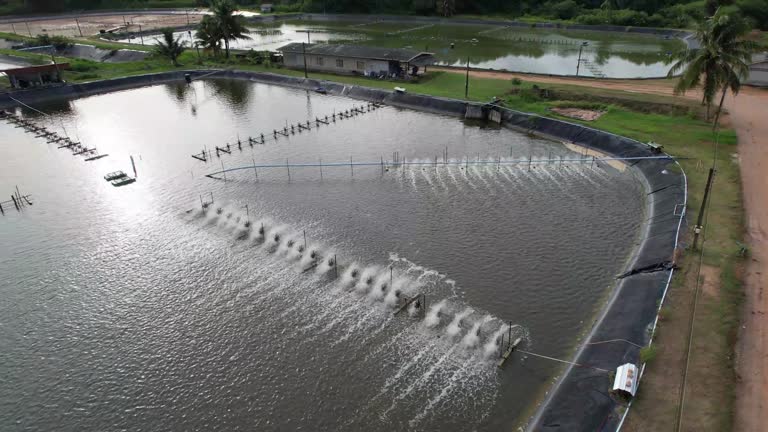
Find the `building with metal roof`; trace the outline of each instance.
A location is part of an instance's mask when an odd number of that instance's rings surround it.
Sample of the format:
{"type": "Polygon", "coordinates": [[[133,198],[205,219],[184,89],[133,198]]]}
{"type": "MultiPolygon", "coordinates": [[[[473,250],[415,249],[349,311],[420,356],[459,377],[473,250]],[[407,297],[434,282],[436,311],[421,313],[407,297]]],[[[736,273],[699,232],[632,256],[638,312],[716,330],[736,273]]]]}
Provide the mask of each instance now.
{"type": "Polygon", "coordinates": [[[59,64],[50,64],[33,66],[29,66],[0,70],[0,73],[4,73],[8,78],[13,88],[23,88],[38,87],[62,82],[62,78],[61,71],[71,68],[68,62],[59,64]]]}
{"type": "Polygon", "coordinates": [[[746,82],[746,84],[764,87],[768,87],[768,52],[765,52],[753,55],[752,63],[749,69],[749,76],[746,82]]]}
{"type": "Polygon", "coordinates": [[[435,63],[435,59],[432,53],[418,51],[407,49],[340,44],[314,44],[292,43],[277,49],[283,54],[283,61],[285,66],[291,68],[302,69],[306,66],[307,70],[346,74],[359,74],[369,76],[396,78],[404,78],[409,75],[417,75],[425,72],[427,66],[435,63]]]}

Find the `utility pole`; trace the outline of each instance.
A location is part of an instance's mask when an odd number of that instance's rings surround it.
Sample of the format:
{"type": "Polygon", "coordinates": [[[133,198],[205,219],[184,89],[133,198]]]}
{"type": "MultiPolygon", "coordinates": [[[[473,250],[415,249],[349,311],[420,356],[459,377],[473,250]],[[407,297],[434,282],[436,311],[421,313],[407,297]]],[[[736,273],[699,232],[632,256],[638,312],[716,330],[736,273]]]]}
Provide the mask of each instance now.
{"type": "Polygon", "coordinates": [[[82,36],[83,38],[83,34],[77,18],[75,18],[75,21],[81,38],[82,36]]]}
{"type": "Polygon", "coordinates": [[[310,44],[311,44],[311,40],[310,36],[311,32],[310,30],[307,30],[307,36],[308,40],[307,43],[310,44]]]}
{"type": "Polygon", "coordinates": [[[308,78],[307,67],[307,61],[306,56],[305,45],[303,42],[302,45],[303,60],[304,66],[304,73],[305,79],[308,78]]]}
{"type": "Polygon", "coordinates": [[[468,99],[469,76],[470,68],[470,59],[468,56],[467,61],[466,68],[465,87],[465,99],[468,99]]]}
{"type": "Polygon", "coordinates": [[[142,27],[139,23],[138,28],[139,26],[139,33],[142,47],[144,44],[144,43],[142,31],[142,27]]]}
{"type": "Polygon", "coordinates": [[[696,226],[694,228],[694,235],[692,247],[695,251],[697,249],[697,245],[699,236],[703,227],[702,225],[706,207],[710,192],[714,174],[714,168],[710,168],[707,181],[703,199],[701,204],[700,211],[698,215],[696,226]]]}

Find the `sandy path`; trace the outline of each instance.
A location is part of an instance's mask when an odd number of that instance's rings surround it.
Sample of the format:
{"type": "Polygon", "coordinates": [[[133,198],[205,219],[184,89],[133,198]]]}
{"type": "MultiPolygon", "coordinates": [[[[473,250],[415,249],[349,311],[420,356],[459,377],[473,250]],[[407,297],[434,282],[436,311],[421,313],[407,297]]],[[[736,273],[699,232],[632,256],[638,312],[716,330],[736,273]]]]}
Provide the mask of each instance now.
{"type": "Polygon", "coordinates": [[[738,375],[735,432],[757,432],[766,430],[766,411],[768,395],[768,293],[763,293],[768,284],[768,199],[768,123],[766,115],[768,104],[768,90],[744,89],[736,99],[727,100],[732,126],[737,130],[739,155],[743,187],[743,195],[746,212],[746,226],[751,256],[744,275],[745,302],[743,306],[742,320],[736,348],[736,370],[738,375]]]}
{"type": "MultiPolygon", "coordinates": [[[[639,93],[666,95],[672,95],[674,83],[670,80],[660,79],[638,80],[612,80],[590,79],[544,75],[490,71],[470,70],[470,76],[482,78],[489,78],[509,80],[516,77],[525,81],[541,83],[562,84],[593,87],[639,93]]],[[[452,68],[433,67],[429,70],[439,70],[449,72],[465,74],[464,70],[452,68]]],[[[688,92],[685,97],[695,98],[697,92],[688,92]]]]}
{"type": "MultiPolygon", "coordinates": [[[[723,121],[737,131],[739,156],[747,223],[747,238],[751,254],[743,279],[745,296],[736,351],[736,371],[738,375],[736,410],[734,430],[738,432],[762,432],[768,430],[766,426],[768,399],[768,293],[764,292],[768,289],[768,114],[768,90],[744,87],[737,97],[730,95],[726,100],[726,108],[730,114],[723,121]]],[[[515,77],[532,82],[564,84],[599,87],[625,91],[664,95],[672,95],[672,82],[668,80],[600,80],[485,71],[471,71],[470,75],[478,77],[509,79],[515,77]]],[[[699,99],[699,92],[689,92],[685,97],[699,99]]],[[[461,70],[441,69],[462,74],[461,70]]]]}
{"type": "Polygon", "coordinates": [[[178,13],[158,14],[149,14],[130,12],[122,14],[105,14],[80,16],[76,22],[74,17],[53,17],[26,22],[0,22],[0,32],[15,33],[26,36],[46,33],[52,35],[59,35],[71,37],[79,36],[81,31],[84,36],[98,35],[100,30],[108,30],[128,23],[128,29],[132,31],[157,29],[165,27],[179,27],[198,23],[203,15],[197,13],[183,14],[178,13]]]}

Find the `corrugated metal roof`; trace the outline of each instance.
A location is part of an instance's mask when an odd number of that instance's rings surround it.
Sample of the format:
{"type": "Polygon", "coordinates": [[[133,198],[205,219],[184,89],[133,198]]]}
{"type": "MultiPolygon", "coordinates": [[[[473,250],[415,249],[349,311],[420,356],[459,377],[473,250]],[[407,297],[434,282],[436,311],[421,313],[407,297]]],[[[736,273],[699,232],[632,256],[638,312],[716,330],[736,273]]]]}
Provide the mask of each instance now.
{"type": "Polygon", "coordinates": [[[40,72],[49,72],[57,70],[65,70],[70,68],[69,63],[61,63],[57,64],[51,64],[31,66],[20,67],[2,70],[0,72],[6,73],[12,75],[16,74],[20,74],[40,72]]]}
{"type": "Polygon", "coordinates": [[[613,386],[613,390],[621,390],[627,392],[633,396],[635,395],[637,387],[638,372],[636,364],[627,363],[618,367],[616,373],[613,386]]]}
{"type": "Polygon", "coordinates": [[[356,45],[336,44],[305,44],[302,49],[302,43],[292,43],[279,48],[278,51],[302,54],[304,49],[307,54],[378,60],[408,62],[415,64],[430,64],[434,63],[434,58],[432,53],[423,52],[407,49],[377,47],[356,45]]]}

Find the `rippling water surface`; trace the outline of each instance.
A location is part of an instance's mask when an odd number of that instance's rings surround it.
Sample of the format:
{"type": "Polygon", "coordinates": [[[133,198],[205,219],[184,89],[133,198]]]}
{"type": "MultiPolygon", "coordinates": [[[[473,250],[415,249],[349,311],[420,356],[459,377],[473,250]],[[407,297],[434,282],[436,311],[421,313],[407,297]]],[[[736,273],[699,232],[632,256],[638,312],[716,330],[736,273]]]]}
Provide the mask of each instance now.
{"type": "Polygon", "coordinates": [[[505,130],[466,125],[457,119],[386,107],[271,141],[272,130],[362,105],[359,101],[239,81],[213,80],[186,85],[156,86],[36,107],[52,115],[47,117],[25,111],[23,115],[111,156],[90,163],[5,122],[0,122],[0,193],[9,194],[15,185],[33,197],[34,206],[0,217],[0,366],[0,430],[456,430],[509,428],[526,419],[561,370],[558,365],[515,354],[504,370],[496,368],[498,338],[509,321],[528,350],[567,357],[591,323],[633,247],[642,221],[641,185],[632,174],[595,163],[473,166],[329,167],[285,168],[230,171],[226,182],[205,177],[208,172],[252,164],[391,160],[394,151],[408,161],[475,159],[554,159],[579,157],[560,145],[505,130]],[[204,164],[189,155],[262,133],[268,135],[266,145],[247,146],[204,164]],[[132,174],[130,155],[136,163],[138,182],[116,189],[101,178],[117,168],[132,174]],[[426,294],[427,317],[413,306],[394,317],[393,303],[418,293],[426,294]],[[199,202],[212,194],[214,202],[204,213],[199,202]],[[312,251],[323,259],[310,270],[312,251]],[[338,259],[339,278],[327,260],[338,259]]]}

